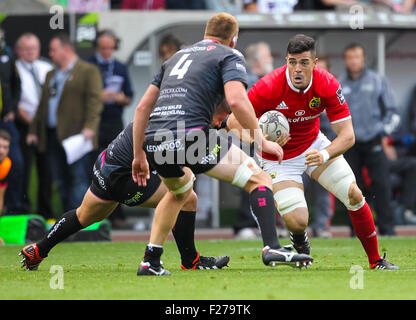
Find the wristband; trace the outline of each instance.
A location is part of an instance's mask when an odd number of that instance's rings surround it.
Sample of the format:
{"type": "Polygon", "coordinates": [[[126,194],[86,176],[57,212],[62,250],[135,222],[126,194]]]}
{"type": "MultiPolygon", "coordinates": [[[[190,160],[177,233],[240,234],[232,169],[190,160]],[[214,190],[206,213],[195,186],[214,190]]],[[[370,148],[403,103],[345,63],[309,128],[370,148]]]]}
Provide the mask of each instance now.
{"type": "Polygon", "coordinates": [[[323,157],[323,163],[325,163],[329,160],[330,156],[327,150],[326,149],[322,149],[324,150],[319,151],[323,157]]]}

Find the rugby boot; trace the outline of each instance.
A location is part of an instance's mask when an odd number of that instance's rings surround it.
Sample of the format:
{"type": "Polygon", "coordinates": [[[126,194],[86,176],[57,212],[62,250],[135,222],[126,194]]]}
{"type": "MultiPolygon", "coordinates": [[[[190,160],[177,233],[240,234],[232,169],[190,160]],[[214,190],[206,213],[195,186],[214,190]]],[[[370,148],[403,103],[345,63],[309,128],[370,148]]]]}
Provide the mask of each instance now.
{"type": "Polygon", "coordinates": [[[381,258],[374,263],[370,265],[370,269],[374,269],[389,270],[399,270],[399,267],[391,263],[385,259],[386,255],[386,253],[385,252],[383,258],[381,258]]]}
{"type": "Polygon", "coordinates": [[[276,265],[289,265],[293,266],[297,268],[307,267],[311,265],[313,261],[312,257],[306,254],[300,254],[293,251],[286,247],[281,248],[277,249],[272,249],[268,246],[263,248],[262,255],[262,260],[265,265],[270,265],[273,267],[276,265]]]}
{"type": "Polygon", "coordinates": [[[34,243],[24,247],[18,255],[24,257],[21,261],[22,265],[22,267],[26,268],[26,271],[33,271],[37,270],[39,265],[44,259],[45,258],[40,257],[38,249],[36,243],[34,243]]]}
{"type": "Polygon", "coordinates": [[[198,251],[196,259],[193,261],[191,266],[185,266],[182,262],[181,267],[184,270],[192,270],[199,269],[203,270],[214,269],[220,269],[226,266],[228,266],[228,262],[230,261],[230,257],[226,255],[222,256],[214,257],[210,257],[200,256],[199,252],[198,251]]]}
{"type": "Polygon", "coordinates": [[[137,272],[138,277],[139,276],[161,276],[170,275],[171,273],[167,270],[163,268],[163,263],[164,262],[160,261],[160,265],[156,266],[152,266],[150,262],[144,262],[142,261],[137,272]]]}

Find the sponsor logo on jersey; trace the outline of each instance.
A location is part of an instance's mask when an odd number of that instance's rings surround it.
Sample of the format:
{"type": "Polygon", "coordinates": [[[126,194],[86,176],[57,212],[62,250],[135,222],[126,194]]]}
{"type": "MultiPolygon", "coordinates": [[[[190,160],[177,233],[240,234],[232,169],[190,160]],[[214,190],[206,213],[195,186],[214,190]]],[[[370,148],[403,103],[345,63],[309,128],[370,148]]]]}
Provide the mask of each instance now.
{"type": "Polygon", "coordinates": [[[211,45],[207,47],[207,51],[210,51],[216,48],[216,46],[212,45],[211,45]]]}
{"type": "Polygon", "coordinates": [[[206,51],[207,49],[207,47],[203,46],[205,47],[192,46],[194,47],[190,47],[182,49],[178,52],[186,53],[187,52],[191,52],[206,51]]]}
{"type": "Polygon", "coordinates": [[[295,112],[295,115],[301,117],[299,116],[303,116],[305,114],[305,110],[299,110],[295,112]]]}
{"type": "Polygon", "coordinates": [[[340,86],[336,93],[340,103],[342,105],[344,104],[345,100],[342,90],[341,86],[340,86]]]}
{"type": "Polygon", "coordinates": [[[145,149],[149,152],[153,152],[172,151],[179,151],[184,150],[184,146],[182,140],[178,139],[176,139],[172,141],[166,141],[160,144],[156,145],[147,145],[145,149]]]}
{"type": "Polygon", "coordinates": [[[309,107],[312,109],[319,107],[321,103],[321,99],[318,97],[313,97],[309,103],[309,107]]]}
{"type": "Polygon", "coordinates": [[[276,110],[288,109],[288,107],[284,101],[282,101],[276,108],[276,110]]]}
{"type": "Polygon", "coordinates": [[[288,122],[291,123],[295,123],[299,122],[308,121],[316,118],[320,116],[320,113],[314,115],[303,117],[304,116],[293,118],[287,118],[288,122]]]}

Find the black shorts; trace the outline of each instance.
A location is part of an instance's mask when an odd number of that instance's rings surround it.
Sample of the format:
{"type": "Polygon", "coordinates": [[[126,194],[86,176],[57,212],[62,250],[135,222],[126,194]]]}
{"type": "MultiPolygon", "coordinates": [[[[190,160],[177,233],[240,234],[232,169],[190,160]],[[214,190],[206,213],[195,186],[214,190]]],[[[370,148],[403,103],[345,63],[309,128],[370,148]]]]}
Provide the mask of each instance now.
{"type": "Polygon", "coordinates": [[[166,178],[181,177],[184,175],[183,167],[187,167],[191,169],[194,174],[199,174],[210,170],[216,166],[222,158],[226,155],[232,144],[232,140],[224,138],[218,134],[217,130],[210,128],[198,128],[194,130],[188,128],[186,134],[181,134],[174,132],[170,137],[161,135],[146,137],[143,147],[146,153],[149,165],[157,171],[159,175],[166,178]]]}
{"type": "Polygon", "coordinates": [[[147,187],[140,187],[133,181],[130,168],[114,163],[108,163],[105,158],[106,151],[103,151],[98,157],[93,168],[93,176],[92,183],[90,187],[91,192],[102,200],[112,200],[130,206],[137,206],[143,203],[151,197],[156,191],[162,182],[154,170],[150,174],[150,179],[147,180],[147,187]]]}

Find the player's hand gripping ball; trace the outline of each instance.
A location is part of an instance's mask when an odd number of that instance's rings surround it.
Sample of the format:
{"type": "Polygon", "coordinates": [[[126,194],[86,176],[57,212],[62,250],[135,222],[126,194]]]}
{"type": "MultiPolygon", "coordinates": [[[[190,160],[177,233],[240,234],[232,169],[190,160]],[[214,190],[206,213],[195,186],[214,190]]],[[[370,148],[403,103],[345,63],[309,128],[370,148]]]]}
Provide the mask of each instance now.
{"type": "Polygon", "coordinates": [[[272,110],[265,113],[260,117],[259,121],[259,125],[264,135],[268,135],[268,140],[275,141],[283,134],[287,136],[290,130],[289,124],[287,118],[279,111],[272,110]]]}

